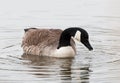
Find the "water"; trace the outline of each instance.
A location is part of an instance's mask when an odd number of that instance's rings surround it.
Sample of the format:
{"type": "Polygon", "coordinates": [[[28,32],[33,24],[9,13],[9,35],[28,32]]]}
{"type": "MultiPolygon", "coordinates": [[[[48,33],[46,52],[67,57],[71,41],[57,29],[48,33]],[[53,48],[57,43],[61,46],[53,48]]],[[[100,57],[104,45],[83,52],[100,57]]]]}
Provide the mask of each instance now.
{"type": "Polygon", "coordinates": [[[0,2],[0,39],[0,83],[119,83],[120,81],[120,51],[119,53],[120,45],[119,43],[120,39],[120,13],[119,8],[120,10],[119,0],[65,0],[27,0],[22,0],[18,1],[14,0],[5,0],[0,2]],[[77,44],[77,55],[72,59],[59,59],[47,57],[43,57],[24,55],[21,46],[22,37],[24,33],[23,29],[29,27],[52,28],[59,28],[64,29],[73,26],[79,26],[85,29],[89,32],[90,38],[91,43],[95,51],[90,52],[81,44],[77,44]]]}

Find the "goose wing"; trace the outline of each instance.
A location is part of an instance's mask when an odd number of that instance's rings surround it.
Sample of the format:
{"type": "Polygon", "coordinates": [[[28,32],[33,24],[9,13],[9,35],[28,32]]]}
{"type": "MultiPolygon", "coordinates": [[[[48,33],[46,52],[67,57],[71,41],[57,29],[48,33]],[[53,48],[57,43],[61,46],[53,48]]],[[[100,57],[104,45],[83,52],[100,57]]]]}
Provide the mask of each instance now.
{"type": "Polygon", "coordinates": [[[59,39],[62,32],[62,30],[58,29],[31,29],[26,32],[25,33],[24,38],[23,36],[22,46],[32,46],[30,45],[39,46],[40,47],[44,45],[45,46],[56,45],[57,44],[58,46],[59,39]]]}

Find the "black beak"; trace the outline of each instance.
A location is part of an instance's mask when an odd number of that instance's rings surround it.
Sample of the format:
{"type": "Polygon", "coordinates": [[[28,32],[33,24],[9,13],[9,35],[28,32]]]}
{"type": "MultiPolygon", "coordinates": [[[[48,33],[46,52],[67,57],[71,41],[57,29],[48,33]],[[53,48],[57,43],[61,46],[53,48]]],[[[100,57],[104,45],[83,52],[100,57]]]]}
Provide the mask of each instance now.
{"type": "Polygon", "coordinates": [[[82,42],[90,51],[93,50],[93,49],[88,40],[87,40],[83,42],[82,42]]]}

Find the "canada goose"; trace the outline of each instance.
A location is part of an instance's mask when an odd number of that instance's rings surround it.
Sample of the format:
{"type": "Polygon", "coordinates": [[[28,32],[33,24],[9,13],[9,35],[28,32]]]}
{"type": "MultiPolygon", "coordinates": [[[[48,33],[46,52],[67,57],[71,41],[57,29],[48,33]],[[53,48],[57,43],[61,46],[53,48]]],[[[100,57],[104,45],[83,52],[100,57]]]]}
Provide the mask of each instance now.
{"type": "Polygon", "coordinates": [[[42,29],[32,28],[24,29],[25,33],[25,37],[24,35],[22,43],[23,50],[25,54],[29,54],[42,56],[46,56],[62,58],[69,57],[74,57],[76,53],[76,51],[74,39],[78,40],[79,41],[86,46],[89,50],[93,50],[93,49],[89,42],[89,36],[87,32],[83,29],[78,27],[70,27],[72,28],[68,28],[63,31],[60,29],[42,29]]]}

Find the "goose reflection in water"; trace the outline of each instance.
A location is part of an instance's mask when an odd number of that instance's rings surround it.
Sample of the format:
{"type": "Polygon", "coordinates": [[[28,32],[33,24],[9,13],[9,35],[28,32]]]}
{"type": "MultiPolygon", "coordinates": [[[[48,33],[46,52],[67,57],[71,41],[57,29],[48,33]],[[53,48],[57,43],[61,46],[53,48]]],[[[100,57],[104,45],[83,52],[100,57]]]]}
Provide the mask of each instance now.
{"type": "Polygon", "coordinates": [[[52,81],[52,83],[62,83],[66,82],[71,83],[89,83],[89,64],[87,64],[80,66],[80,65],[76,67],[76,64],[74,67],[74,60],[75,58],[60,59],[56,58],[41,56],[29,55],[23,54],[22,57],[24,60],[28,60],[31,61],[27,63],[23,63],[26,65],[30,68],[32,69],[28,71],[30,74],[34,75],[38,78],[44,80],[46,80],[46,82],[52,81]]]}

